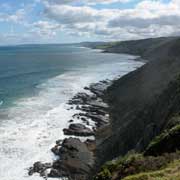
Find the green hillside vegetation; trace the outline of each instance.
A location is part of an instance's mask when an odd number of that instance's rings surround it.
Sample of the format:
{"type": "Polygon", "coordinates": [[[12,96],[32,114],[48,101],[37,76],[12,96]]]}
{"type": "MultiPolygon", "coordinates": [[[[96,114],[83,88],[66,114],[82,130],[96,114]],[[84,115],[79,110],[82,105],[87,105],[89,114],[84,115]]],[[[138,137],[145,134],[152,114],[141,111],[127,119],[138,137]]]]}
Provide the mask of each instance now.
{"type": "Polygon", "coordinates": [[[93,180],[151,180],[180,180],[180,150],[180,134],[180,124],[179,122],[180,118],[179,113],[171,118],[168,124],[166,129],[159,135],[154,138],[150,143],[146,149],[144,153],[130,152],[124,156],[118,157],[111,161],[106,162],[101,168],[99,172],[94,178],[93,180]]]}
{"type": "Polygon", "coordinates": [[[113,48],[113,47],[118,45],[122,43],[120,42],[109,42],[111,43],[107,43],[100,45],[98,45],[94,48],[98,49],[102,49],[105,50],[109,48],[113,48]]]}
{"type": "Polygon", "coordinates": [[[124,178],[123,180],[180,180],[180,160],[177,160],[169,164],[164,168],[161,169],[161,170],[149,172],[141,173],[135,175],[129,176],[124,178]]]}
{"type": "MultiPolygon", "coordinates": [[[[165,174],[166,175],[168,169],[171,168],[171,170],[177,172],[176,168],[178,168],[174,165],[174,161],[176,165],[177,163],[179,168],[180,166],[180,152],[176,151],[178,152],[172,153],[168,153],[164,154],[161,156],[153,157],[155,156],[143,156],[143,154],[135,154],[137,153],[132,154],[128,154],[124,157],[121,157],[115,160],[111,161],[108,162],[103,165],[99,173],[95,176],[93,180],[119,180],[128,178],[133,180],[140,180],[142,179],[137,179],[137,177],[142,177],[146,176],[146,177],[150,176],[158,177],[160,172],[165,174]],[[134,178],[136,178],[136,179],[132,179],[134,178]]],[[[145,178],[141,180],[147,180],[149,180],[145,178]]]]}
{"type": "Polygon", "coordinates": [[[153,156],[164,154],[162,153],[172,152],[177,150],[180,149],[180,124],[177,125],[169,130],[166,130],[161,134],[154,139],[150,144],[146,150],[144,154],[147,155],[155,155],[153,156]]]}

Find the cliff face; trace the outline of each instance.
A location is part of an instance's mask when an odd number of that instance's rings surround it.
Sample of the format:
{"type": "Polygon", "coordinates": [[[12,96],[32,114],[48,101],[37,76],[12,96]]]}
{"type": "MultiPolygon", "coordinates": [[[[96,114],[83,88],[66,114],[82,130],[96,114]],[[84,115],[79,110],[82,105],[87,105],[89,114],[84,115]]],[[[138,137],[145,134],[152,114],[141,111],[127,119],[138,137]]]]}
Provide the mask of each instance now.
{"type": "Polygon", "coordinates": [[[111,125],[108,129],[108,132],[105,139],[98,145],[97,155],[100,160],[100,164],[106,161],[128,152],[129,150],[134,149],[142,151],[155,136],[159,134],[166,125],[171,116],[180,111],[180,96],[179,92],[180,86],[179,79],[176,78],[180,72],[180,38],[159,38],[155,39],[151,39],[118,43],[110,46],[106,45],[105,51],[109,52],[124,53],[129,53],[138,55],[150,61],[147,64],[135,71],[114,82],[112,86],[107,89],[106,96],[106,100],[110,106],[111,125]]]}

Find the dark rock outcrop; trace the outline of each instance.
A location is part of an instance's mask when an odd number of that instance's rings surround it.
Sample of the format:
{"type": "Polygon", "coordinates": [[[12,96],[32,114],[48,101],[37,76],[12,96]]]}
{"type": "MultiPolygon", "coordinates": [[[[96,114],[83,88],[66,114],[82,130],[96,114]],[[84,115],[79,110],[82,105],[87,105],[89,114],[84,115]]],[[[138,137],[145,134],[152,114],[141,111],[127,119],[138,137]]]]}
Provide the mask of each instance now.
{"type": "Polygon", "coordinates": [[[67,135],[84,136],[92,136],[96,134],[91,130],[92,129],[86,127],[85,125],[80,124],[76,123],[78,124],[70,124],[68,129],[63,129],[64,134],[67,135]]]}
{"type": "Polygon", "coordinates": [[[76,105],[87,104],[87,102],[89,102],[93,100],[97,99],[96,95],[94,95],[92,96],[86,93],[80,93],[76,94],[70,101],[69,99],[69,104],[76,105]]]}
{"type": "Polygon", "coordinates": [[[107,88],[107,87],[111,85],[111,82],[109,81],[100,81],[99,83],[95,83],[90,85],[89,90],[93,93],[98,97],[103,97],[104,93],[104,92],[107,88]]]}
{"type": "MultiPolygon", "coordinates": [[[[61,158],[54,162],[50,172],[48,176],[51,177],[67,177],[70,179],[86,180],[92,177],[92,173],[94,170],[95,159],[94,157],[96,149],[96,141],[87,139],[83,144],[79,139],[75,138],[68,138],[61,142],[56,143],[55,147],[52,148],[52,152],[61,158]]],[[[75,114],[74,113],[73,118],[81,119],[85,123],[89,126],[89,119],[95,122],[96,126],[91,129],[82,124],[76,123],[70,124],[68,128],[63,130],[65,135],[84,136],[90,136],[94,135],[97,129],[106,125],[109,123],[108,109],[108,105],[102,99],[105,89],[110,85],[110,81],[101,81],[103,82],[93,84],[89,87],[85,89],[92,92],[90,95],[85,93],[79,93],[72,98],[68,103],[72,105],[76,105],[76,109],[82,111],[81,113],[75,114]]],[[[71,119],[69,122],[73,122],[71,119]]]]}
{"type": "Polygon", "coordinates": [[[45,178],[47,178],[47,169],[49,169],[53,166],[52,165],[51,163],[45,163],[37,162],[33,164],[33,167],[30,167],[28,173],[29,175],[33,175],[35,173],[39,173],[40,175],[41,176],[45,178]]]}
{"type": "Polygon", "coordinates": [[[87,179],[90,175],[93,168],[94,162],[94,157],[92,152],[90,151],[89,150],[87,145],[76,138],[68,138],[63,141],[62,146],[59,150],[59,157],[61,158],[53,163],[53,168],[52,168],[50,173],[49,176],[54,177],[67,177],[71,179],[78,179],[83,180],[87,179]]]}
{"type": "MultiPolygon", "coordinates": [[[[73,180],[77,179],[80,180],[86,180],[92,177],[94,171],[95,157],[94,157],[96,149],[96,142],[93,140],[87,140],[83,142],[76,138],[68,138],[63,141],[58,139],[55,146],[51,150],[59,159],[54,162],[49,168],[44,164],[39,162],[32,167],[29,171],[29,176],[36,172],[40,174],[44,178],[51,177],[55,178],[64,177],[73,180]],[[47,173],[47,169],[50,169],[50,173],[47,173]]],[[[92,127],[93,131],[89,128],[82,124],[76,123],[70,124],[68,128],[63,130],[65,135],[82,136],[94,136],[97,129],[109,123],[109,118],[107,110],[108,110],[108,105],[102,101],[102,97],[99,97],[100,94],[102,96],[105,86],[102,89],[97,83],[87,90],[91,90],[93,86],[93,91],[96,91],[96,94],[92,93],[91,95],[84,93],[79,93],[73,98],[69,102],[70,105],[75,105],[77,109],[83,111],[80,113],[74,114],[72,118],[76,118],[80,120],[81,119],[83,123],[90,125],[89,120],[95,121],[96,127],[92,127]],[[96,90],[95,86],[99,88],[96,90]]],[[[72,119],[68,122],[71,123],[75,121],[75,119],[72,119]]],[[[106,83],[106,87],[108,82],[101,82],[101,84],[106,83]]]]}

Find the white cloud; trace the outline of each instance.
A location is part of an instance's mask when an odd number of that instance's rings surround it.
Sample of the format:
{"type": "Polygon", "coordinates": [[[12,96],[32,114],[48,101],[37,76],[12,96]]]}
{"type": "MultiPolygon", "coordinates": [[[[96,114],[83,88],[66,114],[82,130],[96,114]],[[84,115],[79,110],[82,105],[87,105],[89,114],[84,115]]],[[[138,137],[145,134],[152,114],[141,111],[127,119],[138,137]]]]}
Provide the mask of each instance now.
{"type": "Polygon", "coordinates": [[[64,24],[77,23],[82,23],[99,21],[103,16],[96,10],[89,7],[76,7],[65,5],[47,5],[44,14],[48,17],[53,19],[59,22],[60,23],[64,24]]]}
{"type": "Polygon", "coordinates": [[[47,21],[38,21],[31,24],[26,23],[27,32],[18,32],[14,31],[14,27],[12,25],[12,29],[11,32],[4,33],[0,33],[0,44],[13,44],[32,43],[38,43],[42,42],[46,43],[54,41],[52,42],[54,42],[57,32],[58,31],[62,28],[58,23],[54,23],[47,21]]]}
{"type": "Polygon", "coordinates": [[[20,9],[18,10],[14,13],[13,14],[11,13],[12,14],[6,13],[0,13],[0,21],[3,22],[8,22],[19,23],[23,21],[25,17],[25,13],[24,9],[20,9]]]}
{"type": "Polygon", "coordinates": [[[179,27],[180,21],[180,6],[178,1],[173,1],[169,3],[165,4],[160,1],[153,1],[147,0],[149,1],[144,1],[138,4],[135,9],[128,10],[124,10],[120,11],[118,16],[111,19],[108,23],[108,27],[111,28],[117,28],[119,27],[127,29],[131,29],[131,33],[140,35],[144,38],[145,37],[168,36],[169,35],[178,34],[180,26],[179,27]]]}
{"type": "Polygon", "coordinates": [[[31,32],[34,32],[41,36],[48,36],[48,37],[56,35],[56,31],[61,27],[59,24],[55,23],[51,23],[47,21],[40,21],[36,22],[31,25],[32,27],[31,32]]]}
{"type": "MultiPolygon", "coordinates": [[[[121,39],[140,38],[162,36],[170,35],[179,33],[180,15],[180,0],[173,0],[169,3],[165,3],[161,0],[157,1],[151,0],[146,0],[142,1],[135,6],[135,8],[129,9],[103,9],[99,10],[92,7],[87,6],[64,5],[65,1],[67,4],[72,2],[72,0],[62,1],[56,1],[56,4],[52,4],[50,3],[46,4],[46,9],[44,14],[50,19],[54,20],[58,23],[62,25],[69,33],[74,32],[71,34],[77,33],[81,35],[87,35],[102,37],[111,39],[119,37],[121,39]]],[[[96,0],[96,3],[111,3],[114,1],[104,0],[96,0]]],[[[88,3],[91,0],[87,0],[84,2],[88,3]]],[[[95,1],[91,1],[93,3],[95,1]]]]}
{"type": "Polygon", "coordinates": [[[108,6],[103,6],[102,4],[109,4],[115,2],[126,2],[130,0],[126,0],[64,0],[33,0],[38,4],[43,2],[44,10],[40,13],[39,20],[36,22],[25,23],[25,9],[17,10],[14,14],[0,13],[0,21],[14,22],[15,23],[23,22],[25,27],[26,25],[28,30],[29,29],[24,37],[38,37],[43,39],[47,39],[54,38],[58,33],[65,32],[72,36],[81,36],[85,39],[91,37],[95,39],[106,40],[122,40],[152,37],[175,35],[180,35],[180,0],[173,0],[167,4],[162,0],[144,0],[139,2],[135,7],[126,9],[107,9],[108,6]],[[96,9],[95,6],[90,6],[98,3],[101,3],[101,9],[96,9]],[[82,5],[77,4],[78,2],[82,5]]]}
{"type": "Polygon", "coordinates": [[[42,2],[44,2],[52,4],[61,4],[59,5],[72,4],[77,3],[89,5],[101,4],[105,4],[120,3],[126,3],[131,1],[133,0],[75,0],[77,1],[73,0],[42,0],[42,2]]]}

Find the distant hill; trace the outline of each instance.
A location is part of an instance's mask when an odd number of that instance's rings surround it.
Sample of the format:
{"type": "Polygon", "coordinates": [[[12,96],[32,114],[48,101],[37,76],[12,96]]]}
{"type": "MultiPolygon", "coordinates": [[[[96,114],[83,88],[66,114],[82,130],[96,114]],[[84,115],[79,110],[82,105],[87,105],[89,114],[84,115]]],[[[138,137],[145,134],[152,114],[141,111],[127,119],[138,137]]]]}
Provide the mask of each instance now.
{"type": "MultiPolygon", "coordinates": [[[[124,41],[118,42],[114,42],[106,43],[101,45],[97,45],[96,48],[98,48],[102,49],[106,52],[113,53],[124,53],[138,55],[144,57],[142,58],[152,59],[155,57],[162,55],[167,55],[167,52],[169,52],[169,49],[171,45],[173,45],[174,42],[178,43],[179,37],[162,37],[158,38],[154,38],[138,40],[124,41]],[[152,53],[154,53],[155,52],[154,56],[152,53]],[[165,51],[166,50],[168,51],[165,51]]],[[[172,53],[171,55],[173,55],[172,53]]]]}
{"type": "Polygon", "coordinates": [[[107,44],[107,42],[83,42],[79,43],[74,43],[74,45],[79,46],[81,46],[91,48],[93,49],[98,47],[105,46],[103,45],[107,44]]]}

